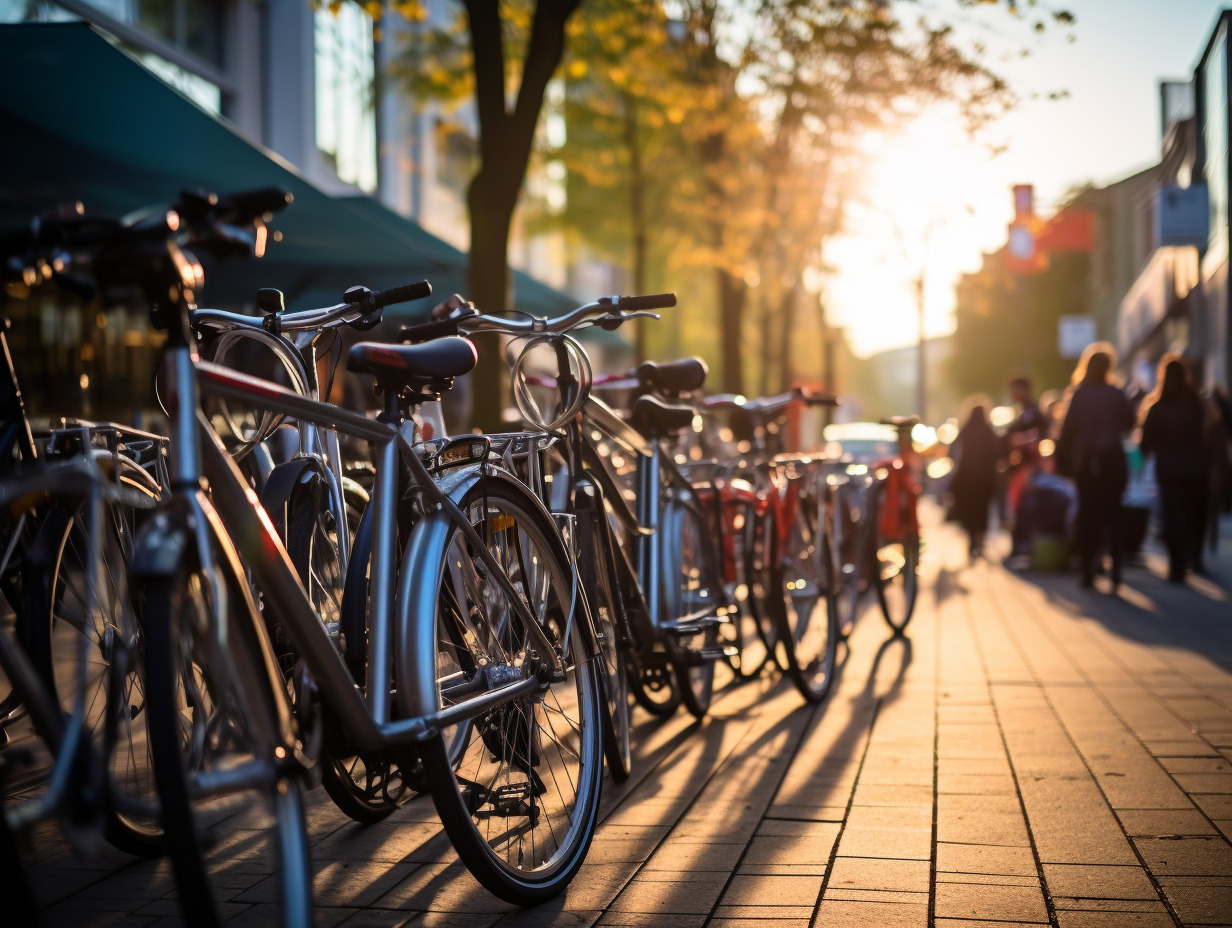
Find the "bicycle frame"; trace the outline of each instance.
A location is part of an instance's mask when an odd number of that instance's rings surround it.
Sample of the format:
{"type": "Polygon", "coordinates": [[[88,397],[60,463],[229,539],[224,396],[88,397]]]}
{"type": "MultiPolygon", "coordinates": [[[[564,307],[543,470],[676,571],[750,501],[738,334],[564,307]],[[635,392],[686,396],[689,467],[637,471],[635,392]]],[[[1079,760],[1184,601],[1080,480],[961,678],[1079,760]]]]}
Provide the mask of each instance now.
{"type": "MultiPolygon", "coordinates": [[[[167,409],[171,410],[173,511],[191,522],[201,558],[209,558],[211,535],[233,570],[247,567],[264,596],[264,608],[272,612],[301,656],[329,709],[359,751],[427,741],[442,729],[541,687],[537,674],[496,687],[444,709],[438,709],[434,679],[423,679],[411,655],[412,647],[432,649],[434,629],[401,627],[403,647],[394,649],[395,602],[403,602],[402,616],[421,614],[411,607],[433,606],[437,591],[433,583],[413,588],[413,570],[405,569],[395,590],[396,505],[399,499],[399,463],[406,464],[428,515],[415,526],[404,564],[414,566],[418,554],[430,548],[432,534],[443,535],[452,525],[462,531],[540,647],[545,672],[553,679],[563,678],[568,651],[559,654],[450,493],[480,470],[470,467],[439,486],[395,427],[303,396],[272,383],[199,360],[187,344],[170,345],[164,359],[169,368],[167,409]],[[379,467],[372,500],[375,521],[370,590],[369,678],[366,697],[355,684],[339,651],[321,626],[272,523],[198,406],[198,392],[284,411],[295,418],[375,443],[379,467]],[[396,718],[391,706],[390,666],[396,664],[401,691],[419,710],[408,717],[396,718]],[[205,498],[201,478],[208,478],[212,499],[205,498]]],[[[254,614],[250,616],[284,720],[283,736],[287,747],[294,747],[288,701],[263,622],[254,614]]],[[[157,563],[159,551],[147,551],[147,560],[157,563]]]]}

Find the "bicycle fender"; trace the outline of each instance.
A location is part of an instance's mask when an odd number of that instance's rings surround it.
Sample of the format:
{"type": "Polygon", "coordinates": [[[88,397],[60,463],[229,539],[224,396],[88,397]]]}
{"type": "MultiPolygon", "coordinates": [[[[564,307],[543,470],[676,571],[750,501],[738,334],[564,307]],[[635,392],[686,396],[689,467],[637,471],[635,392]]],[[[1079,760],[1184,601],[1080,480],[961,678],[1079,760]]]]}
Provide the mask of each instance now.
{"type": "Polygon", "coordinates": [[[140,580],[166,579],[174,576],[182,563],[184,555],[195,543],[195,533],[193,529],[193,513],[190,507],[181,504],[181,500],[174,498],[169,503],[146,520],[140,528],[133,556],[133,576],[140,580]]]}
{"type": "Polygon", "coordinates": [[[310,478],[310,473],[325,481],[322,463],[313,457],[301,456],[275,466],[269,475],[259,495],[262,505],[266,510],[280,538],[286,539],[287,505],[296,486],[310,478]]]}

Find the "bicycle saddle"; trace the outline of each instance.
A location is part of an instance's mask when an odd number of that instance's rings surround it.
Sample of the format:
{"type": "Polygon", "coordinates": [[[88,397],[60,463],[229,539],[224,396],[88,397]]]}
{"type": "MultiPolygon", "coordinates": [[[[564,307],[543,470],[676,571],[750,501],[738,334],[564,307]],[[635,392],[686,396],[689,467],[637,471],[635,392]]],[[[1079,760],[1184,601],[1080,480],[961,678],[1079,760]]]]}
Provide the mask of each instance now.
{"type": "Polygon", "coordinates": [[[704,384],[708,371],[706,364],[702,359],[694,357],[663,363],[646,362],[637,367],[637,376],[642,386],[667,392],[682,393],[698,389],[704,384]]]}
{"type": "Polygon", "coordinates": [[[653,396],[643,395],[635,401],[629,423],[640,432],[648,436],[658,436],[671,433],[690,426],[696,413],[692,406],[669,404],[653,396]]]}
{"type": "Polygon", "coordinates": [[[372,374],[380,381],[392,382],[405,386],[412,386],[444,381],[470,372],[476,366],[477,354],[474,345],[467,339],[453,336],[413,345],[399,345],[375,342],[361,342],[354,345],[348,353],[346,368],[351,372],[372,374]]]}

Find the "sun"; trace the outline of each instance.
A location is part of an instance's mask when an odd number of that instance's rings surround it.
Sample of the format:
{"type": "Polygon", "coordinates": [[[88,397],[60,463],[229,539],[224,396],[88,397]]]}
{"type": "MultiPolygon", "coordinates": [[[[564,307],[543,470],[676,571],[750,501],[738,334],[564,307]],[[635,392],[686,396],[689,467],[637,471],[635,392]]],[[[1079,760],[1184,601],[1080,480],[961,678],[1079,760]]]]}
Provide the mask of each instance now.
{"type": "Polygon", "coordinates": [[[1011,204],[1004,180],[999,175],[986,145],[968,135],[955,108],[930,109],[893,133],[869,134],[861,145],[868,159],[861,176],[860,189],[851,191],[845,233],[827,245],[826,258],[835,271],[826,289],[833,321],[847,327],[854,349],[861,355],[914,343],[919,336],[920,294],[922,288],[925,332],[929,337],[952,331],[953,285],[958,273],[978,267],[980,253],[1003,241],[1011,204]]]}

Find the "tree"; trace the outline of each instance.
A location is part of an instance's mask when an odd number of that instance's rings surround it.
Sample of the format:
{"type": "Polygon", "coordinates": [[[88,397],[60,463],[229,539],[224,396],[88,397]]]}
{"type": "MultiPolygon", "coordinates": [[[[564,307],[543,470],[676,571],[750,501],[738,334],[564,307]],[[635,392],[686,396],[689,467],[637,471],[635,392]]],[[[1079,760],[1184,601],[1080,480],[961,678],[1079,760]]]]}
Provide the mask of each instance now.
{"type": "MultiPolygon", "coordinates": [[[[456,19],[444,27],[430,29],[426,39],[436,58],[426,70],[416,62],[398,71],[414,92],[451,100],[472,94],[478,119],[478,165],[467,191],[470,237],[467,296],[486,312],[497,313],[509,309],[510,277],[508,242],[512,221],[526,174],[547,86],[562,60],[566,26],[581,0],[528,0],[499,3],[495,0],[459,0],[456,19]],[[463,32],[470,41],[460,42],[463,32]]],[[[505,379],[503,366],[494,362],[500,355],[495,339],[483,338],[479,347],[484,360],[472,374],[476,401],[474,424],[487,431],[499,430],[505,379]]],[[[399,11],[414,18],[425,18],[421,2],[404,3],[399,11]]]]}

